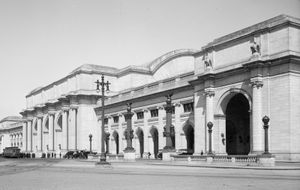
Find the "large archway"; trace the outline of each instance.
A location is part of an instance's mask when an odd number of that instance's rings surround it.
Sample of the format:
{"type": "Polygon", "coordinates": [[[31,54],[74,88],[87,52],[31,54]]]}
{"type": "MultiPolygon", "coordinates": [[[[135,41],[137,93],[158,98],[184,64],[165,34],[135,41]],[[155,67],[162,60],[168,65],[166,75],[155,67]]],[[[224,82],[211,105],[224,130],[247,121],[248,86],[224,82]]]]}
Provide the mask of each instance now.
{"type": "Polygon", "coordinates": [[[226,109],[226,151],[228,155],[245,155],[249,154],[250,150],[250,114],[249,112],[250,108],[248,100],[243,94],[239,93],[238,93],[231,97],[231,98],[228,103],[226,109]]]}
{"type": "Polygon", "coordinates": [[[113,137],[115,142],[116,152],[116,154],[119,154],[119,136],[117,131],[114,131],[113,133],[113,137]]]}
{"type": "Polygon", "coordinates": [[[187,153],[189,154],[193,154],[194,152],[194,129],[192,125],[188,124],[186,124],[183,129],[183,130],[185,134],[187,147],[186,150],[187,148],[187,153]]]}
{"type": "Polygon", "coordinates": [[[144,134],[142,129],[140,128],[138,128],[136,132],[137,138],[138,136],[139,148],[140,158],[142,158],[144,153],[144,134]]]}
{"type": "Polygon", "coordinates": [[[152,127],[150,131],[151,137],[152,135],[153,145],[153,149],[154,157],[157,158],[158,153],[159,149],[159,145],[158,130],[154,127],[152,127]]]}

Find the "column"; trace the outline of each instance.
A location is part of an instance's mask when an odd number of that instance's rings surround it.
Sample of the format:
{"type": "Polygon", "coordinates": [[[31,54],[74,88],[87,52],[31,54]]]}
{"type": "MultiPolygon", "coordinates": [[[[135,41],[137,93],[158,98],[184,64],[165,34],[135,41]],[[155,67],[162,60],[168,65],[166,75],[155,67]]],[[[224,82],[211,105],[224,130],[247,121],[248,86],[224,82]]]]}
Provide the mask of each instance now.
{"type": "Polygon", "coordinates": [[[182,145],[183,144],[181,134],[182,132],[183,134],[182,127],[180,120],[180,115],[182,112],[182,107],[180,103],[175,103],[175,148],[177,152],[178,150],[183,148],[182,145]]]}
{"type": "Polygon", "coordinates": [[[64,108],[63,110],[62,119],[62,142],[61,146],[62,152],[64,152],[68,151],[69,147],[68,146],[68,139],[69,135],[68,132],[69,134],[68,127],[68,110],[69,110],[68,108],[64,108]]]}
{"type": "Polygon", "coordinates": [[[69,149],[72,150],[77,150],[77,111],[78,107],[71,107],[70,111],[69,112],[70,115],[69,122],[70,120],[69,125],[69,129],[68,127],[69,135],[69,144],[68,142],[69,146],[69,149]]]}
{"type": "Polygon", "coordinates": [[[158,129],[158,136],[159,146],[159,150],[163,149],[164,145],[165,147],[165,142],[166,142],[163,136],[163,129],[165,125],[164,121],[163,121],[164,119],[162,118],[166,117],[166,113],[163,107],[161,106],[160,106],[156,109],[158,109],[158,125],[159,125],[157,129],[158,129]]]}
{"type": "MultiPolygon", "coordinates": [[[[143,129],[144,135],[144,155],[148,155],[148,152],[150,152],[149,145],[149,140],[151,140],[153,139],[148,137],[151,136],[149,133],[148,119],[150,118],[150,111],[146,109],[144,111],[143,109],[144,115],[144,125],[143,129]]],[[[143,157],[146,158],[146,156],[143,157]]]]}
{"type": "Polygon", "coordinates": [[[28,142],[27,140],[28,144],[28,152],[32,152],[33,148],[32,150],[32,119],[28,119],[27,122],[27,131],[28,137],[27,135],[28,142]]]}
{"type": "Polygon", "coordinates": [[[27,132],[28,132],[27,129],[27,122],[23,122],[23,125],[22,132],[23,130],[22,134],[23,132],[22,145],[23,143],[22,150],[25,152],[29,151],[28,150],[28,143],[27,139],[28,141],[27,135],[28,137],[27,132]]]}
{"type": "Polygon", "coordinates": [[[194,138],[195,136],[194,146],[195,150],[194,155],[199,155],[203,154],[206,150],[206,129],[204,107],[205,109],[205,96],[203,96],[203,91],[199,91],[194,93],[194,111],[195,125],[194,138]]]}
{"type": "Polygon", "coordinates": [[[251,78],[252,90],[252,138],[251,137],[252,141],[251,153],[261,153],[264,151],[263,148],[263,136],[262,117],[262,92],[263,82],[261,77],[251,78]]]}
{"type": "MultiPolygon", "coordinates": [[[[125,119],[122,115],[119,115],[119,124],[118,128],[119,140],[119,153],[123,153],[122,152],[125,148],[126,146],[124,144],[124,132],[123,127],[122,125],[125,119]]],[[[109,116],[109,120],[111,120],[114,118],[110,117],[109,116]]]]}
{"type": "Polygon", "coordinates": [[[54,143],[54,132],[55,134],[54,127],[54,117],[55,113],[53,112],[49,112],[49,146],[48,144],[49,148],[49,151],[52,152],[55,150],[54,143]]]}
{"type": "Polygon", "coordinates": [[[38,116],[37,119],[37,146],[38,152],[42,152],[43,146],[43,141],[42,137],[43,139],[42,132],[42,116],[38,116]]]}
{"type": "MultiPolygon", "coordinates": [[[[207,127],[207,123],[211,122],[214,123],[214,115],[213,111],[214,103],[214,96],[215,94],[213,88],[206,88],[204,92],[205,96],[206,108],[205,116],[206,120],[206,125],[207,127]]],[[[211,139],[211,144],[213,145],[213,132],[211,135],[212,138],[211,139]]],[[[207,135],[205,136],[208,136],[208,131],[207,129],[206,132],[207,135]]],[[[206,151],[207,149],[209,147],[206,147],[206,151]]],[[[207,141],[209,140],[207,137],[207,141]]],[[[213,151],[213,146],[212,148],[213,151]]]]}

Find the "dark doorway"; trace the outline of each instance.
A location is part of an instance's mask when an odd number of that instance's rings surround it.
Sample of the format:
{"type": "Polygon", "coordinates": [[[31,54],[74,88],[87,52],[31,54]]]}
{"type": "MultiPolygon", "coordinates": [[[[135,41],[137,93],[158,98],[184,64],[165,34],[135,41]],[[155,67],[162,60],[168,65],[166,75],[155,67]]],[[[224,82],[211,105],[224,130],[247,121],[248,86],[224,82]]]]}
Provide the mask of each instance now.
{"type": "Polygon", "coordinates": [[[138,134],[139,143],[140,149],[140,157],[142,158],[143,157],[144,149],[144,135],[142,130],[140,130],[138,134]]]}
{"type": "Polygon", "coordinates": [[[115,130],[113,134],[113,135],[116,147],[116,154],[119,154],[119,136],[117,132],[115,130]]]}
{"type": "Polygon", "coordinates": [[[194,128],[190,125],[188,125],[184,127],[185,137],[186,135],[187,149],[187,153],[192,154],[194,153],[194,128]]]}
{"type": "Polygon", "coordinates": [[[232,97],[228,103],[226,110],[226,151],[228,155],[248,155],[250,151],[250,122],[249,103],[247,99],[244,95],[240,94],[237,94],[232,97]]]}
{"type": "Polygon", "coordinates": [[[150,132],[152,137],[153,141],[154,155],[157,160],[157,157],[159,149],[159,142],[158,142],[159,140],[158,135],[158,131],[157,129],[153,127],[150,132]]]}

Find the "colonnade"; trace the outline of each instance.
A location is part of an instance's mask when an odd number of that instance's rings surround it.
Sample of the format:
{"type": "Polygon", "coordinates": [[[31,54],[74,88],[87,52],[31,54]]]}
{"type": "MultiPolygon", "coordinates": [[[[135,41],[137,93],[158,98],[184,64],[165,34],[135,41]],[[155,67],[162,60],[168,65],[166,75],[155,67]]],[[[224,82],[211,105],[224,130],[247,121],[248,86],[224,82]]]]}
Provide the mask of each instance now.
{"type": "Polygon", "coordinates": [[[75,106],[64,107],[58,110],[53,109],[42,112],[42,110],[37,109],[37,110],[26,113],[26,120],[23,124],[24,143],[23,150],[24,152],[41,154],[46,153],[63,154],[68,151],[72,150],[73,151],[78,149],[77,142],[77,118],[78,106],[74,105],[75,106]]]}
{"type": "Polygon", "coordinates": [[[18,147],[22,148],[22,132],[18,132],[16,133],[12,133],[8,136],[10,136],[10,139],[11,147],[18,147]]]}
{"type": "MultiPolygon", "coordinates": [[[[152,158],[156,157],[155,146],[157,146],[158,152],[162,150],[166,144],[166,140],[163,134],[166,123],[166,112],[164,109],[163,105],[153,107],[133,110],[134,114],[132,118],[132,124],[134,132],[134,137],[132,141],[132,145],[136,152],[136,157],[146,157],[150,153],[152,158]],[[151,110],[156,109],[158,110],[158,116],[155,117],[151,116],[151,110]],[[137,118],[137,114],[143,112],[143,118],[137,118]],[[157,142],[155,142],[155,136],[157,134],[157,142]]],[[[105,115],[108,121],[105,126],[105,130],[107,135],[106,144],[106,152],[113,154],[122,153],[126,146],[126,141],[124,136],[124,132],[126,129],[126,124],[124,114],[117,114],[105,115]],[[119,118],[117,123],[114,123],[114,116],[119,118]]],[[[172,116],[172,124],[174,128],[175,132],[175,141],[174,148],[178,151],[187,151],[187,141],[185,132],[183,128],[187,125],[193,129],[194,125],[193,123],[194,121],[193,113],[190,109],[188,112],[184,112],[183,103],[176,102],[172,105],[174,105],[175,112],[172,116]]],[[[192,99],[190,99],[184,103],[192,103],[192,99]]]]}

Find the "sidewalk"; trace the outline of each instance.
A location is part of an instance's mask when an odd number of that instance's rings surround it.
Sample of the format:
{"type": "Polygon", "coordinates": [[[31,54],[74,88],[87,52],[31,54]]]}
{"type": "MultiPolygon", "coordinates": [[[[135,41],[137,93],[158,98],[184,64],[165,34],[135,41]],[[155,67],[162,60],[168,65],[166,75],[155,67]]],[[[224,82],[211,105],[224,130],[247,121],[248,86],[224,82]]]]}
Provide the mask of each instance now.
{"type": "MultiPolygon", "coordinates": [[[[235,169],[241,169],[264,170],[300,170],[300,162],[277,161],[275,167],[266,167],[255,165],[251,165],[235,163],[236,164],[230,163],[213,163],[209,164],[205,162],[200,162],[192,161],[194,162],[180,161],[173,161],[151,160],[138,160],[134,161],[114,160],[107,160],[111,165],[102,166],[105,168],[112,168],[110,167],[119,168],[129,167],[134,168],[142,168],[161,167],[165,166],[172,167],[193,167],[212,168],[235,169]]],[[[54,167],[84,167],[91,168],[98,167],[95,165],[96,161],[94,160],[62,160],[57,163],[53,164],[54,167]]]]}

